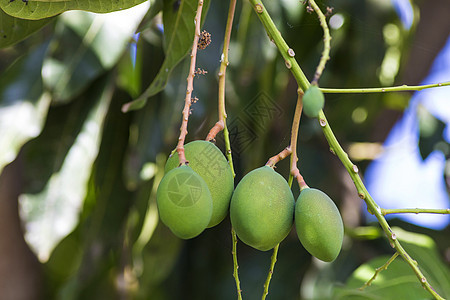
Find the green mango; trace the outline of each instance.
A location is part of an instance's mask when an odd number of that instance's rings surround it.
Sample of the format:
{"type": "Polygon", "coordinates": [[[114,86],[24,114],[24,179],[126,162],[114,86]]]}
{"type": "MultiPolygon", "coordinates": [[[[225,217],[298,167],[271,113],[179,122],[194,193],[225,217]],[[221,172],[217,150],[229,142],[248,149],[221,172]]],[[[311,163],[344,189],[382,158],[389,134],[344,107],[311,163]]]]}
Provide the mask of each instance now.
{"type": "MultiPolygon", "coordinates": [[[[185,145],[185,154],[186,158],[189,162],[189,166],[199,175],[200,175],[207,184],[212,197],[213,205],[213,212],[208,228],[212,227],[218,224],[225,218],[228,213],[229,205],[234,188],[234,178],[230,167],[227,160],[221,151],[213,143],[201,140],[196,140],[185,145]]],[[[175,168],[179,165],[179,156],[176,152],[166,161],[165,170],[166,173],[175,168]]]]}
{"type": "Polygon", "coordinates": [[[212,198],[206,182],[188,166],[182,166],[172,170],[165,174],[158,187],[157,192],[157,203],[160,219],[178,237],[184,239],[189,239],[197,236],[206,229],[210,221],[212,214],[212,198]]]}
{"type": "Polygon", "coordinates": [[[299,239],[304,248],[312,255],[321,260],[326,262],[330,262],[335,260],[341,250],[344,234],[344,229],[342,219],[338,209],[330,197],[320,190],[311,188],[307,188],[302,190],[297,200],[295,207],[295,225],[299,239]]]}
{"type": "Polygon", "coordinates": [[[313,85],[308,88],[303,96],[303,110],[306,115],[310,117],[314,118],[318,117],[320,110],[322,110],[323,109],[325,100],[322,91],[315,85],[313,85]]]}
{"type": "Polygon", "coordinates": [[[231,201],[230,210],[231,223],[241,241],[254,248],[262,251],[266,251],[272,249],[286,237],[292,228],[295,204],[293,195],[290,188],[285,179],[270,167],[265,166],[254,170],[247,174],[240,182],[236,188],[231,201]]]}

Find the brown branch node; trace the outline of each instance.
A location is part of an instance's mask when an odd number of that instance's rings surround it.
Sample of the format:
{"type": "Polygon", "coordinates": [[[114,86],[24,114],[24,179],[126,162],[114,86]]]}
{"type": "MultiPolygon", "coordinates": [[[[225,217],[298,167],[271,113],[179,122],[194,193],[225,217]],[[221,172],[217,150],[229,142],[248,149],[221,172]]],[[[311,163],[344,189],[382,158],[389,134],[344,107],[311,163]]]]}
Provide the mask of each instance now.
{"type": "Polygon", "coordinates": [[[273,156],[269,159],[265,165],[270,167],[274,168],[276,164],[277,163],[282,160],[288,156],[292,153],[291,146],[287,147],[279,153],[273,156]]]}
{"type": "Polygon", "coordinates": [[[211,129],[208,134],[205,140],[208,141],[215,141],[215,138],[218,133],[224,129],[224,121],[222,120],[220,120],[216,122],[216,123],[211,129]]]}

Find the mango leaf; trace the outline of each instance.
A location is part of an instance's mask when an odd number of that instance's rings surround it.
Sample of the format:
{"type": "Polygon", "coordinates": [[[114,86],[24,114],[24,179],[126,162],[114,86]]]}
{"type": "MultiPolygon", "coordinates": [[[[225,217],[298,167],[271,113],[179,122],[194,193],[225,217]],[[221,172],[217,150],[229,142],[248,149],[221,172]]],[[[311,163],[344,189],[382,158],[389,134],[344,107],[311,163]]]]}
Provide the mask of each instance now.
{"type": "Polygon", "coordinates": [[[19,42],[40,29],[51,21],[55,18],[48,18],[40,20],[26,20],[13,17],[7,14],[0,9],[0,48],[4,48],[15,44],[19,42]]]}
{"type": "Polygon", "coordinates": [[[24,164],[24,182],[23,193],[36,194],[41,192],[47,184],[48,180],[56,173],[60,172],[68,153],[72,147],[83,128],[84,124],[90,113],[97,104],[104,85],[104,77],[92,82],[93,88],[88,88],[77,100],[67,104],[55,106],[51,106],[48,112],[45,125],[40,135],[23,146],[22,153],[24,164]]]}
{"type": "Polygon", "coordinates": [[[80,241],[81,231],[78,226],[78,228],[63,239],[61,241],[52,252],[50,259],[43,265],[48,289],[47,294],[56,294],[59,287],[74,274],[75,274],[81,262],[83,251],[81,240],[80,241]]]}
{"type": "Polygon", "coordinates": [[[62,288],[60,292],[66,295],[65,299],[117,299],[117,287],[109,285],[111,278],[117,278],[120,268],[121,252],[126,243],[124,239],[124,230],[129,210],[133,202],[133,193],[129,192],[124,184],[123,175],[123,162],[129,137],[129,129],[131,114],[124,114],[119,110],[122,103],[117,100],[126,96],[122,93],[114,96],[106,116],[101,138],[100,148],[89,179],[87,194],[85,198],[79,226],[81,236],[80,240],[83,248],[83,256],[78,270],[62,288]]]}
{"type": "Polygon", "coordinates": [[[145,2],[145,0],[119,0],[115,1],[105,0],[30,0],[26,1],[22,0],[2,0],[0,3],[0,8],[8,14],[15,17],[24,19],[35,20],[51,17],[69,10],[80,10],[98,13],[106,13],[128,9],[138,4],[145,2]]]}
{"type": "MultiPolygon", "coordinates": [[[[380,256],[362,265],[356,269],[346,283],[345,287],[335,287],[335,299],[430,299],[433,297],[422,286],[417,277],[411,268],[401,257],[397,257],[384,271],[380,272],[372,284],[361,291],[359,288],[374,275],[375,269],[383,265],[389,258],[389,256],[380,256]]],[[[405,231],[400,228],[392,228],[407,252],[418,262],[419,267],[428,281],[437,292],[445,298],[449,297],[450,270],[445,263],[440,257],[434,242],[429,236],[405,231]]]]}
{"type": "Polygon", "coordinates": [[[153,174],[149,174],[154,176],[153,184],[147,193],[139,193],[143,196],[137,199],[135,209],[139,209],[138,213],[145,211],[145,217],[142,221],[140,233],[133,246],[133,265],[138,275],[138,279],[142,287],[138,299],[145,299],[145,295],[151,295],[153,290],[167,277],[174,266],[182,246],[182,241],[178,238],[163,224],[159,222],[159,218],[156,201],[156,194],[157,188],[164,174],[164,167],[166,160],[166,156],[161,154],[156,157],[156,164],[152,164],[153,168],[153,174]],[[144,206],[144,200],[147,207],[144,206]]]}
{"type": "Polygon", "coordinates": [[[20,58],[16,61],[4,72],[0,78],[0,172],[6,164],[14,160],[20,148],[29,140],[34,137],[38,136],[41,131],[47,112],[50,102],[50,98],[48,94],[43,93],[43,89],[41,77],[41,68],[48,46],[47,42],[27,55],[20,58]]]}
{"type": "Polygon", "coordinates": [[[142,83],[142,78],[143,56],[142,51],[138,51],[138,41],[133,41],[132,44],[126,54],[127,55],[123,55],[117,65],[118,72],[117,81],[117,85],[128,92],[131,96],[138,96],[140,92],[142,83]],[[134,53],[132,52],[134,47],[134,53]]]}
{"type": "Polygon", "coordinates": [[[57,37],[53,40],[54,46],[53,51],[45,62],[43,72],[44,83],[53,93],[55,101],[64,103],[78,95],[96,78],[108,69],[114,66],[128,46],[134,32],[148,9],[148,2],[128,10],[101,15],[78,11],[69,12],[61,16],[59,20],[63,24],[56,33],[57,37]]]}
{"type": "Polygon", "coordinates": [[[149,0],[150,2],[150,7],[139,26],[137,31],[140,32],[147,28],[153,19],[163,8],[163,0],[149,0]]]}
{"type": "MultiPolygon", "coordinates": [[[[81,126],[81,128],[67,153],[63,158],[62,168],[53,174],[42,192],[35,194],[22,194],[20,200],[20,205],[26,229],[25,237],[27,241],[35,251],[41,261],[46,261],[56,244],[76,227],[79,215],[86,192],[86,186],[92,166],[99,150],[101,128],[111,99],[111,78],[105,77],[92,88],[86,98],[92,105],[81,106],[77,110],[70,110],[71,115],[67,119],[72,121],[66,123],[67,127],[63,127],[61,122],[54,124],[60,133],[60,139],[46,141],[47,133],[37,139],[36,145],[42,147],[42,142],[48,145],[53,145],[55,150],[64,149],[65,143],[60,141],[73,139],[70,128],[81,126]],[[77,124],[79,119],[83,121],[82,126],[77,124]]],[[[54,166],[58,155],[42,155],[38,161],[42,161],[45,157],[49,158],[46,165],[54,166]]],[[[39,148],[30,153],[39,153],[39,148]]],[[[32,148],[24,148],[25,152],[32,148]]],[[[49,121],[54,121],[54,118],[49,118],[49,121]]],[[[45,151],[51,154],[55,151],[45,151]]]]}
{"type": "Polygon", "coordinates": [[[105,71],[98,58],[92,50],[89,45],[82,45],[82,39],[69,28],[67,26],[59,27],[56,33],[55,38],[52,42],[53,45],[52,50],[49,54],[44,63],[42,74],[43,81],[47,89],[51,92],[53,104],[66,104],[81,94],[86,87],[105,71]],[[74,49],[75,54],[71,51],[66,51],[66,49],[74,49]]]}
{"type": "Polygon", "coordinates": [[[389,265],[388,269],[379,273],[376,279],[370,286],[365,288],[362,292],[359,288],[374,275],[375,269],[383,265],[389,258],[389,256],[382,256],[374,259],[356,269],[348,281],[345,288],[336,288],[336,294],[334,299],[393,299],[428,299],[431,295],[423,289],[415,275],[405,261],[400,258],[398,258],[389,265]]]}
{"type": "MultiPolygon", "coordinates": [[[[149,87],[145,90],[143,94],[133,101],[123,106],[122,109],[125,112],[142,108],[146,103],[148,98],[160,92],[166,85],[172,70],[189,52],[192,46],[195,28],[194,19],[196,13],[198,0],[168,0],[164,1],[163,12],[164,33],[165,41],[164,45],[166,57],[158,73],[149,87]]],[[[206,16],[210,1],[206,0],[203,5],[202,14],[202,24],[206,16]]]]}
{"type": "Polygon", "coordinates": [[[142,272],[139,277],[139,282],[142,287],[139,291],[138,299],[146,299],[146,295],[153,295],[154,290],[158,288],[162,281],[166,279],[174,268],[183,245],[183,241],[178,238],[163,224],[159,221],[151,238],[140,254],[142,255],[142,272]]]}
{"type": "MultiPolygon", "coordinates": [[[[143,180],[142,171],[145,165],[156,160],[158,158],[157,154],[162,150],[163,146],[162,140],[164,135],[165,127],[164,117],[167,116],[161,108],[162,97],[156,95],[157,101],[153,101],[144,108],[135,113],[132,126],[137,129],[136,134],[137,138],[130,142],[129,149],[130,150],[126,172],[127,176],[127,186],[138,186],[143,180]]],[[[165,160],[167,159],[164,154],[162,169],[164,169],[165,160]]]]}
{"type": "Polygon", "coordinates": [[[398,227],[393,227],[392,229],[396,234],[405,249],[418,263],[421,270],[426,274],[427,279],[436,291],[443,297],[450,300],[450,269],[446,263],[442,259],[437,249],[436,243],[434,241],[430,236],[406,231],[398,227]]]}

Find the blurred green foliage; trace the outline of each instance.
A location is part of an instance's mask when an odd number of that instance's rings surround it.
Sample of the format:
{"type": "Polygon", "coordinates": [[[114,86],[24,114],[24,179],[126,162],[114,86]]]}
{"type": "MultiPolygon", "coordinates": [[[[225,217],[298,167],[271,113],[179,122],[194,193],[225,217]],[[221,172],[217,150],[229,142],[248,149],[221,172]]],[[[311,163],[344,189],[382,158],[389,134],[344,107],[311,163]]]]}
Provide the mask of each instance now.
{"type": "MultiPolygon", "coordinates": [[[[219,225],[188,241],[179,240],[158,220],[155,195],[157,186],[163,174],[165,159],[177,142],[190,60],[184,58],[191,47],[194,25],[186,15],[194,15],[197,0],[155,0],[144,18],[148,6],[137,6],[121,24],[118,18],[78,11],[39,21],[30,27],[0,11],[1,31],[5,32],[17,24],[14,39],[3,40],[0,61],[0,172],[6,164],[20,159],[24,166],[24,180],[19,203],[27,240],[42,262],[45,280],[45,299],[234,299],[236,293],[232,271],[230,222],[228,217],[219,225]],[[141,98],[140,109],[122,113],[122,105],[141,98]],[[140,28],[136,57],[132,59],[133,33],[140,28]],[[22,41],[28,34],[48,23],[46,27],[22,41]],[[149,86],[151,92],[139,97],[149,86]]],[[[228,120],[237,183],[246,173],[260,166],[288,145],[296,97],[296,84],[248,3],[239,1],[232,34],[226,93],[228,120]]],[[[282,242],[269,293],[269,299],[326,299],[332,297],[334,285],[345,292],[364,283],[353,272],[356,268],[379,267],[393,252],[381,236],[358,235],[355,227],[363,224],[360,202],[336,157],[331,154],[316,120],[304,117],[301,121],[299,143],[299,163],[302,174],[310,186],[322,189],[335,200],[343,213],[348,233],[343,250],[334,264],[322,264],[315,260],[303,249],[294,231],[282,242]],[[349,277],[348,287],[342,287],[349,277]]],[[[335,14],[342,18],[342,24],[331,29],[332,41],[331,59],[320,82],[323,87],[377,87],[381,85],[379,74],[388,46],[382,32],[388,23],[399,30],[400,69],[406,65],[414,30],[405,31],[388,1],[356,1],[336,0],[320,2],[321,7],[333,6],[335,14]]],[[[365,95],[326,95],[325,112],[338,138],[345,147],[357,142],[381,142],[398,114],[408,103],[404,94],[369,94],[365,95]]],[[[198,53],[197,66],[207,71],[206,75],[196,77],[194,95],[199,98],[190,117],[188,141],[204,138],[217,119],[217,79],[228,6],[227,1],[213,1],[205,8],[203,28],[212,34],[212,45],[198,53]]],[[[315,15],[307,13],[299,1],[266,1],[266,6],[308,77],[313,76],[322,48],[322,31],[315,15]]],[[[239,272],[244,299],[260,299],[270,260],[270,252],[260,252],[238,243],[239,272]]],[[[442,267],[444,274],[449,272],[440,255],[449,247],[448,230],[433,231],[394,221],[407,230],[422,232],[435,240],[432,256],[419,245],[414,245],[413,257],[442,267]]],[[[421,288],[412,271],[399,258],[385,273],[388,278],[403,274],[412,278],[407,287],[421,288]]],[[[277,171],[286,178],[289,172],[287,160],[277,164],[277,171]]],[[[435,280],[443,296],[450,297],[444,283],[435,280]]],[[[397,289],[386,289],[386,294],[398,299],[397,289]]],[[[391,85],[402,80],[397,73],[390,80],[391,85]]],[[[219,134],[216,144],[223,150],[223,136],[219,134]]],[[[368,163],[360,161],[361,170],[368,163]]]]}

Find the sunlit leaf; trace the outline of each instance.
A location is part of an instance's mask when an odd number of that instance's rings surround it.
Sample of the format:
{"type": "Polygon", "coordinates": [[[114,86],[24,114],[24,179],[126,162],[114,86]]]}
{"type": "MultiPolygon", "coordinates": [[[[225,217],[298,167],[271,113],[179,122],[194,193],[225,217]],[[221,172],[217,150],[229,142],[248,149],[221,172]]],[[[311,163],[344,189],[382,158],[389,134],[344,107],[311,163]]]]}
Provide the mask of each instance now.
{"type": "Polygon", "coordinates": [[[163,0],[150,0],[150,7],[143,19],[137,31],[141,31],[147,27],[148,27],[151,22],[156,15],[163,9],[163,0]]]}
{"type": "Polygon", "coordinates": [[[436,245],[432,238],[427,235],[409,232],[397,227],[393,227],[392,229],[396,234],[407,252],[417,261],[420,267],[426,274],[427,279],[436,291],[442,296],[448,300],[450,297],[450,285],[448,284],[450,281],[450,268],[443,260],[437,249],[436,245]]]}
{"type": "MultiPolygon", "coordinates": [[[[411,267],[399,256],[389,265],[387,269],[379,273],[371,285],[362,290],[358,290],[375,274],[375,269],[381,267],[389,258],[389,256],[380,256],[362,265],[356,269],[346,283],[345,287],[340,287],[335,290],[336,299],[431,299],[431,295],[425,290],[411,267]]],[[[450,291],[448,284],[450,281],[450,271],[438,254],[434,241],[429,236],[405,231],[400,228],[392,228],[407,252],[417,261],[419,267],[429,282],[438,293],[445,298],[449,297],[450,291]]]]}
{"type": "Polygon", "coordinates": [[[0,48],[4,48],[15,44],[19,42],[24,39],[31,34],[37,31],[47,24],[53,20],[53,18],[48,18],[41,20],[37,20],[37,21],[21,19],[13,17],[7,14],[0,9],[0,48]]]}
{"type": "Polygon", "coordinates": [[[67,103],[75,97],[80,95],[85,88],[98,76],[105,71],[98,58],[89,46],[89,44],[86,46],[82,44],[82,39],[66,26],[58,29],[56,33],[57,39],[53,41],[54,46],[45,61],[42,74],[45,85],[49,89],[52,94],[54,104],[60,104],[67,103]],[[74,49],[74,52],[65,51],[67,48],[74,49]]]}
{"type": "Polygon", "coordinates": [[[52,52],[44,65],[43,76],[46,86],[50,88],[57,102],[66,102],[76,96],[96,78],[106,70],[114,66],[128,46],[132,36],[148,8],[148,2],[125,11],[116,12],[109,14],[95,14],[79,11],[68,12],[60,17],[61,26],[57,30],[57,36],[53,41],[54,46],[52,52]]]}
{"type": "Polygon", "coordinates": [[[355,270],[344,288],[336,288],[336,299],[424,299],[428,299],[430,295],[422,287],[416,276],[408,265],[399,257],[389,265],[388,269],[378,274],[376,280],[362,291],[358,289],[373,276],[375,269],[383,265],[389,258],[389,256],[382,256],[372,260],[355,270]]]}
{"type": "Polygon", "coordinates": [[[48,46],[47,42],[29,54],[18,59],[8,70],[4,72],[0,78],[0,172],[6,164],[14,160],[20,148],[27,141],[40,133],[45,119],[50,102],[49,94],[43,94],[41,75],[41,69],[43,61],[48,46]]]}
{"type": "MultiPolygon", "coordinates": [[[[110,86],[105,79],[92,89],[88,99],[96,105],[89,112],[78,134],[66,156],[60,170],[52,175],[43,191],[37,194],[22,194],[20,200],[22,215],[25,225],[25,237],[27,241],[35,251],[41,261],[46,261],[55,245],[64,237],[73,230],[78,223],[78,218],[86,192],[86,186],[93,162],[97,155],[100,141],[99,141],[102,125],[111,97],[110,86]]],[[[56,144],[58,140],[51,143],[56,144]]],[[[65,133],[70,133],[69,129],[65,133]]]]}
{"type": "Polygon", "coordinates": [[[77,138],[90,112],[96,104],[104,84],[102,84],[102,78],[94,82],[95,88],[89,89],[76,100],[64,105],[51,106],[48,113],[45,125],[40,135],[23,146],[24,172],[24,185],[23,189],[24,193],[36,194],[42,191],[53,174],[59,172],[66,158],[67,154],[77,138]]]}
{"type": "Polygon", "coordinates": [[[16,0],[2,0],[0,3],[0,8],[4,10],[9,15],[20,18],[33,20],[51,17],[59,14],[65,11],[72,10],[81,10],[99,13],[106,13],[123,10],[130,8],[145,1],[146,0],[119,0],[115,1],[105,0],[30,0],[26,1],[16,0]]]}
{"type": "Polygon", "coordinates": [[[84,252],[80,267],[71,279],[61,289],[71,296],[66,299],[85,299],[89,296],[102,298],[102,294],[109,298],[119,293],[116,287],[109,284],[115,280],[121,264],[120,254],[124,245],[124,231],[130,206],[133,202],[133,194],[126,189],[123,178],[123,161],[129,136],[129,124],[131,115],[120,113],[121,104],[118,99],[123,98],[124,94],[114,96],[106,116],[105,123],[102,131],[100,148],[89,179],[88,188],[80,218],[81,241],[84,252]],[[72,290],[72,286],[77,287],[72,290]]]}
{"type": "MultiPolygon", "coordinates": [[[[180,1],[164,1],[163,16],[165,42],[164,44],[166,57],[158,73],[144,93],[132,102],[126,104],[122,109],[126,111],[142,108],[146,103],[148,98],[160,92],[166,85],[172,70],[189,52],[192,46],[195,26],[194,19],[196,13],[198,0],[182,0],[180,1]]],[[[209,6],[210,1],[206,0],[203,5],[202,14],[202,21],[203,23],[209,6]]]]}

